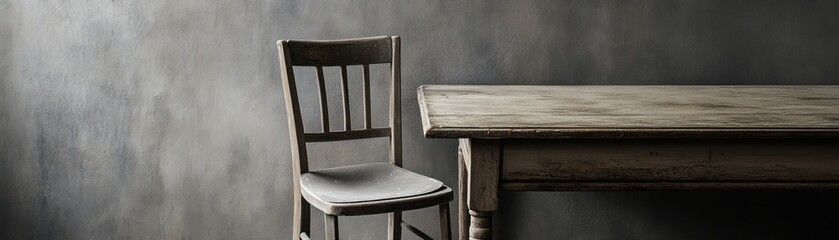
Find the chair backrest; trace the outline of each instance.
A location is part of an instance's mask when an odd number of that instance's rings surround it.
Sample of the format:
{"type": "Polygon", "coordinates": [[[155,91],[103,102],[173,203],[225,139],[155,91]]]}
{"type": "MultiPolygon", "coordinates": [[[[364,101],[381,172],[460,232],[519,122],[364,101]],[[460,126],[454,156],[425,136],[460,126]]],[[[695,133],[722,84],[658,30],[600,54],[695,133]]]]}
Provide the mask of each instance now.
{"type": "Polygon", "coordinates": [[[280,62],[292,154],[293,169],[295,176],[308,171],[308,163],[306,143],[315,142],[337,141],[381,137],[390,137],[391,150],[389,157],[391,163],[401,167],[401,145],[400,40],[398,36],[382,36],[378,37],[337,40],[281,40],[277,42],[280,62]],[[316,68],[317,83],[319,93],[322,133],[307,133],[304,129],[301,116],[293,66],[308,66],[316,68]],[[390,64],[391,81],[389,116],[389,126],[385,128],[373,128],[371,122],[370,91],[370,79],[369,68],[370,64],[390,64]],[[330,131],[326,92],[324,82],[323,67],[340,67],[343,104],[344,131],[330,131]],[[347,69],[351,65],[361,65],[363,74],[363,90],[364,128],[356,130],[351,128],[348,88],[347,69]]]}

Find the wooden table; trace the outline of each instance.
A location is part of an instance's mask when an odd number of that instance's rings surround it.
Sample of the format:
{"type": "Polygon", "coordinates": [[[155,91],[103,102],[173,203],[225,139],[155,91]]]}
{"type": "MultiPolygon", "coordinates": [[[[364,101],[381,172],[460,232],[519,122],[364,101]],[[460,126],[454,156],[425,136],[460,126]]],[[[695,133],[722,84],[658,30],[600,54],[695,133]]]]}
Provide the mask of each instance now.
{"type": "Polygon", "coordinates": [[[425,137],[435,138],[459,138],[460,239],[465,239],[468,231],[470,239],[491,239],[492,212],[499,208],[498,190],[632,190],[693,189],[839,189],[839,86],[450,86],[436,85],[419,87],[418,95],[425,137]]]}

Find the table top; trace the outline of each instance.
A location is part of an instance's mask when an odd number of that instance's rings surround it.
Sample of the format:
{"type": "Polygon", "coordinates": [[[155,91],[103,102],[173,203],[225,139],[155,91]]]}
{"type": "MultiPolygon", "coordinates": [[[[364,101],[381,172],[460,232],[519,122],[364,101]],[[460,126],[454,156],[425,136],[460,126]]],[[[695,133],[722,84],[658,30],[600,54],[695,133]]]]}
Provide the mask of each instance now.
{"type": "Polygon", "coordinates": [[[839,138],[839,86],[741,85],[707,86],[568,86],[464,85],[429,85],[418,88],[418,95],[425,137],[457,138],[703,138],[839,138]]]}

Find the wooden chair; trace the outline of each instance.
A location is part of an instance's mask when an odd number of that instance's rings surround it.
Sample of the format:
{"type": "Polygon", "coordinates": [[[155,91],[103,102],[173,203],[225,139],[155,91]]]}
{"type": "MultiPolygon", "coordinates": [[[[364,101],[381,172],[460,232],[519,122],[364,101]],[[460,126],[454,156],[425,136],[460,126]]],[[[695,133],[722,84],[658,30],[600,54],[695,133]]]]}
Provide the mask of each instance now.
{"type": "Polygon", "coordinates": [[[376,37],[340,40],[284,40],[278,41],[280,63],[288,120],[293,166],[294,196],[294,208],[293,239],[309,239],[310,221],[310,204],[324,212],[327,239],[338,239],[338,216],[366,215],[388,213],[388,240],[401,239],[401,226],[424,239],[432,239],[427,235],[401,220],[401,211],[438,206],[442,239],[449,240],[451,236],[448,202],[453,199],[452,190],[438,181],[412,172],[402,168],[400,85],[400,40],[398,36],[390,37],[376,37]],[[339,141],[380,137],[390,137],[390,163],[375,163],[349,166],[309,171],[306,143],[315,142],[339,141]],[[308,133],[303,130],[293,66],[308,66],[316,68],[320,105],[322,133],[308,133]],[[369,68],[370,64],[390,64],[391,79],[389,127],[373,128],[371,122],[369,68]],[[330,132],[323,71],[323,67],[340,67],[343,105],[344,131],[330,132]],[[355,130],[351,128],[347,73],[347,65],[363,65],[363,84],[364,129],[355,130]]]}

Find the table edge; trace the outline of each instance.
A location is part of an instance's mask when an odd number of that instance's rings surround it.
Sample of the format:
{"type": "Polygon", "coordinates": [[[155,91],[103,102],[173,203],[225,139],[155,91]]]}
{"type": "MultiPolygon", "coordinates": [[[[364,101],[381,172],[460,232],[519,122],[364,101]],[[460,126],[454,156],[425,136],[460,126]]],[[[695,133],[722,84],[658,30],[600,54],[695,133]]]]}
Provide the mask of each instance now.
{"type": "Polygon", "coordinates": [[[839,138],[839,128],[563,128],[445,128],[430,126],[424,123],[423,133],[426,138],[839,138]]]}
{"type": "MultiPolygon", "coordinates": [[[[433,126],[430,122],[427,105],[423,89],[430,87],[465,86],[480,86],[484,87],[503,86],[541,86],[539,85],[422,85],[417,88],[417,97],[419,105],[423,131],[423,136],[427,138],[604,138],[608,139],[613,138],[817,138],[839,138],[839,128],[624,128],[515,128],[447,127],[433,126]]],[[[647,87],[651,86],[704,87],[747,87],[751,88],[772,87],[839,87],[839,85],[595,85],[599,86],[632,86],[647,87]]],[[[568,85],[572,86],[591,86],[589,85],[568,85]]],[[[567,86],[565,85],[553,85],[557,86],[567,86]]]]}

